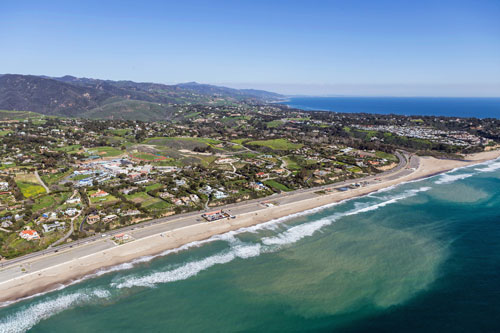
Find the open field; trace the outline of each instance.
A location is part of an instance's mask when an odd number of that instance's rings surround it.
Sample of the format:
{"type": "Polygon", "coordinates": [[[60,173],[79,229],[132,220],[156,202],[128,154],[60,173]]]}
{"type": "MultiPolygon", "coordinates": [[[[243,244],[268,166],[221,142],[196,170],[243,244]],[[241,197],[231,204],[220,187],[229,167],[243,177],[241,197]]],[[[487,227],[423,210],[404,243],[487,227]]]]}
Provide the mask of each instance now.
{"type": "Polygon", "coordinates": [[[96,192],[97,191],[90,191],[88,192],[88,196],[90,203],[90,204],[95,205],[109,204],[112,203],[119,201],[119,199],[110,194],[106,195],[108,196],[100,197],[92,197],[90,196],[96,192]]]}
{"type": "Polygon", "coordinates": [[[69,169],[69,170],[65,172],[53,173],[45,174],[41,176],[41,178],[46,184],[47,185],[51,185],[56,183],[63,179],[65,177],[71,174],[73,170],[71,169],[69,169]]]}
{"type": "Polygon", "coordinates": [[[17,184],[22,193],[25,198],[28,198],[42,194],[46,192],[43,186],[42,186],[38,184],[22,182],[23,181],[16,181],[17,184]]]}
{"type": "Polygon", "coordinates": [[[157,161],[162,161],[168,159],[167,157],[155,154],[144,152],[137,152],[139,153],[129,154],[130,157],[143,161],[152,161],[150,162],[157,161]]]}
{"type": "Polygon", "coordinates": [[[16,174],[15,180],[17,185],[26,199],[46,192],[43,186],[39,183],[37,178],[36,178],[35,174],[29,174],[16,174]]]}
{"type": "Polygon", "coordinates": [[[274,121],[270,121],[266,123],[266,127],[269,128],[275,128],[283,126],[284,123],[280,120],[272,120],[274,121]]]}
{"type": "Polygon", "coordinates": [[[138,192],[130,195],[126,195],[126,198],[131,201],[135,203],[140,203],[142,208],[143,207],[149,209],[157,210],[161,208],[161,207],[168,208],[169,204],[162,200],[158,198],[153,197],[149,195],[145,192],[138,192]]]}
{"type": "Polygon", "coordinates": [[[71,154],[76,153],[81,150],[81,146],[80,144],[76,144],[74,145],[69,145],[61,147],[56,148],[55,150],[60,151],[67,152],[65,153],[71,154]]]}
{"type": "Polygon", "coordinates": [[[43,116],[39,114],[33,112],[27,111],[16,111],[4,110],[0,110],[0,121],[22,120],[33,118],[42,118],[43,116]]]}
{"type": "Polygon", "coordinates": [[[282,191],[292,191],[288,187],[274,180],[266,180],[268,181],[264,181],[264,184],[272,188],[282,191]]]}
{"type": "Polygon", "coordinates": [[[392,154],[383,152],[382,151],[378,151],[374,154],[379,158],[387,159],[388,161],[397,162],[398,160],[396,156],[392,154]]]}
{"type": "Polygon", "coordinates": [[[212,146],[221,143],[221,141],[212,139],[205,138],[189,137],[156,137],[145,140],[145,144],[160,146],[165,146],[176,150],[183,149],[192,150],[195,148],[205,148],[208,146],[212,146]]]}
{"type": "Polygon", "coordinates": [[[113,157],[121,155],[123,153],[122,151],[118,149],[113,147],[104,146],[102,147],[97,147],[89,148],[88,151],[90,155],[97,155],[103,157],[113,157]]]}
{"type": "Polygon", "coordinates": [[[291,142],[286,139],[270,139],[272,140],[251,141],[246,144],[251,145],[266,147],[269,148],[273,150],[292,150],[301,148],[304,145],[300,144],[296,144],[291,142]]]}

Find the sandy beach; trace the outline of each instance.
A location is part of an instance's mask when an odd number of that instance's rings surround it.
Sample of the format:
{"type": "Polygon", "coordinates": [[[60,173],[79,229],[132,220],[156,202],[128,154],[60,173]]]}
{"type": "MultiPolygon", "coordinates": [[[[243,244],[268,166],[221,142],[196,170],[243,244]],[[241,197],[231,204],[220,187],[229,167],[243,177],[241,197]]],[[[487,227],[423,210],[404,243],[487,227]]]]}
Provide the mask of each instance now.
{"type": "Polygon", "coordinates": [[[193,216],[189,217],[191,225],[183,225],[182,221],[187,221],[188,217],[173,220],[138,231],[136,235],[131,233],[135,240],[122,245],[115,245],[108,239],[62,251],[61,252],[28,260],[0,269],[0,302],[12,301],[38,293],[50,290],[105,268],[132,261],[140,257],[158,254],[170,249],[176,249],[183,245],[209,238],[214,235],[266,222],[370,193],[391,186],[448,171],[453,169],[483,162],[500,157],[500,151],[490,151],[466,156],[466,161],[436,159],[429,157],[420,157],[412,156],[408,164],[396,172],[387,174],[376,179],[372,177],[366,186],[343,192],[335,191],[321,195],[315,194],[314,190],[291,192],[277,200],[279,204],[272,207],[264,207],[255,202],[230,210],[237,218],[208,223],[200,222],[193,223],[193,216]]]}

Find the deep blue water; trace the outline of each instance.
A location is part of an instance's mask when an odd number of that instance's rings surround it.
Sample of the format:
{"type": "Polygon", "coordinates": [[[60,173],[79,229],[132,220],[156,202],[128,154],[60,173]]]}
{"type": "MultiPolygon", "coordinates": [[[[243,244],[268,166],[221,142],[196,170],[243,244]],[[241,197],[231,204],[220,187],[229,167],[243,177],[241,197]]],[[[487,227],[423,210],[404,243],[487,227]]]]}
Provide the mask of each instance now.
{"type": "Polygon", "coordinates": [[[291,98],[283,103],[289,106],[305,110],[318,110],[331,111],[345,113],[365,113],[386,114],[409,115],[422,115],[439,116],[462,117],[491,118],[500,118],[500,98],[423,98],[425,97],[413,98],[379,97],[299,97],[291,98]]]}

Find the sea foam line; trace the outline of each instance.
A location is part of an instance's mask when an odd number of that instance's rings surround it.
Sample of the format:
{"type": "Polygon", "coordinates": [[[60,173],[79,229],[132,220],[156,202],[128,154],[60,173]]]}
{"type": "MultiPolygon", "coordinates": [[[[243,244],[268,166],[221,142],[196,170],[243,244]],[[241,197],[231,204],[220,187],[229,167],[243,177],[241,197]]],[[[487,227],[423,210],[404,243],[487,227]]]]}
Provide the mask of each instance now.
{"type": "Polygon", "coordinates": [[[472,173],[467,173],[463,174],[459,174],[455,175],[445,174],[441,175],[439,179],[435,181],[435,184],[449,184],[459,180],[462,180],[470,177],[475,175],[472,173]]]}
{"type": "Polygon", "coordinates": [[[109,291],[101,289],[96,289],[92,290],[83,290],[80,292],[73,293],[59,296],[53,299],[36,303],[25,307],[21,310],[0,320],[0,332],[7,333],[15,333],[27,331],[41,321],[70,308],[90,302],[94,300],[107,298],[111,295],[109,291]]]}

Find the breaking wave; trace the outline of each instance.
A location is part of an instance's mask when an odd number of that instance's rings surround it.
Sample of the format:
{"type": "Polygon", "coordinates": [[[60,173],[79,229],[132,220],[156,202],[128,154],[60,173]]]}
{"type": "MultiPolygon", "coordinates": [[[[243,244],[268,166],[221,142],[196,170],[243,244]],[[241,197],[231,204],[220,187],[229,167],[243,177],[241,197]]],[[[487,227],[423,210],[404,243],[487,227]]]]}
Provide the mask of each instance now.
{"type": "Polygon", "coordinates": [[[28,330],[41,321],[70,308],[91,302],[100,299],[104,299],[110,297],[110,292],[102,289],[95,289],[93,290],[83,290],[80,292],[63,295],[61,295],[53,299],[36,303],[28,306],[12,315],[6,317],[0,320],[0,332],[6,333],[23,332],[28,330]]]}
{"type": "Polygon", "coordinates": [[[476,171],[483,172],[492,172],[500,169],[500,161],[498,160],[493,160],[495,161],[490,161],[483,164],[486,167],[479,168],[475,168],[476,171]]]}
{"type": "Polygon", "coordinates": [[[467,173],[465,174],[461,174],[455,175],[445,174],[441,175],[439,179],[435,181],[435,184],[449,184],[459,180],[465,179],[470,177],[474,175],[475,174],[467,173]]]}
{"type": "Polygon", "coordinates": [[[228,263],[237,258],[242,258],[244,259],[260,255],[260,244],[247,245],[239,244],[234,246],[228,251],[199,260],[190,262],[171,270],[163,272],[158,272],[142,277],[127,277],[124,282],[117,283],[113,283],[110,285],[119,289],[124,288],[129,288],[137,286],[144,287],[154,287],[156,284],[163,283],[173,282],[187,279],[196,275],[200,272],[205,270],[215,265],[228,263]]]}

